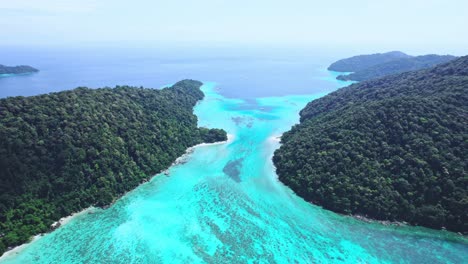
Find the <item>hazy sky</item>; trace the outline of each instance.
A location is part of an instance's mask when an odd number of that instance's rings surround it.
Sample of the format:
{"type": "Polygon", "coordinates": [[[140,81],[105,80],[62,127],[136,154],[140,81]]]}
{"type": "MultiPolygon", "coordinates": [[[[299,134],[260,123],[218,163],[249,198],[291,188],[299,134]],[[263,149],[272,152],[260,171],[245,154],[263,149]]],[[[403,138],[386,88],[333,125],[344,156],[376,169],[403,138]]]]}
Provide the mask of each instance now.
{"type": "Polygon", "coordinates": [[[405,47],[430,51],[455,51],[459,53],[468,53],[468,0],[282,0],[131,0],[0,0],[0,38],[3,45],[88,45],[109,43],[151,45],[194,45],[203,44],[295,46],[364,46],[394,49],[405,47]]]}

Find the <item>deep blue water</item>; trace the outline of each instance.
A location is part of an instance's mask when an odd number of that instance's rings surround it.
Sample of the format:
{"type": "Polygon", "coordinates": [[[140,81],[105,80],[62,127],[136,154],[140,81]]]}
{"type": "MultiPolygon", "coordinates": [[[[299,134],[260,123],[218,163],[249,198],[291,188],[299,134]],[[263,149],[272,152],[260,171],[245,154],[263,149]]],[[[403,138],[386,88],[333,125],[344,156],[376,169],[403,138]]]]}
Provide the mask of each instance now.
{"type": "Polygon", "coordinates": [[[334,77],[324,69],[338,57],[337,52],[300,51],[290,50],[277,51],[228,49],[187,49],[147,48],[143,49],[87,48],[21,48],[5,47],[0,49],[0,64],[9,65],[29,65],[40,69],[39,73],[18,76],[0,77],[0,97],[34,95],[71,89],[81,86],[95,88],[107,86],[123,85],[142,86],[152,88],[158,88],[185,78],[216,82],[221,94],[227,97],[249,99],[268,96],[278,96],[300,94],[326,93],[336,89],[336,84],[326,80],[334,77]]]}

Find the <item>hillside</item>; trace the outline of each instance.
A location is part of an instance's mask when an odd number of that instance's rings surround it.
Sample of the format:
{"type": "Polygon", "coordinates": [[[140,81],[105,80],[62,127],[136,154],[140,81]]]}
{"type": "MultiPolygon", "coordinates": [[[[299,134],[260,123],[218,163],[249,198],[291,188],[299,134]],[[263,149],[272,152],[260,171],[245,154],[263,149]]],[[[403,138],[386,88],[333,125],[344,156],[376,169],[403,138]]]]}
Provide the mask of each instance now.
{"type": "Polygon", "coordinates": [[[60,218],[92,205],[103,206],[110,204],[121,195],[137,186],[157,173],[167,168],[190,147],[202,142],[212,142],[226,140],[226,132],[216,129],[197,128],[197,118],[193,113],[193,106],[205,96],[199,88],[201,83],[197,81],[186,80],[177,83],[171,87],[160,90],[129,87],[104,88],[98,89],[78,88],[74,90],[29,97],[12,97],[0,100],[0,186],[0,255],[6,248],[26,242],[32,235],[48,231],[52,223],[60,218]]]}
{"type": "Polygon", "coordinates": [[[399,51],[392,51],[392,52],[372,54],[368,55],[361,55],[355,56],[337,61],[332,64],[327,69],[331,71],[344,72],[356,72],[373,66],[391,61],[397,59],[406,58],[410,58],[411,56],[399,51]]]}
{"type": "Polygon", "coordinates": [[[468,183],[467,179],[468,161],[468,83],[468,55],[434,68],[384,77],[349,86],[309,103],[301,112],[301,123],[282,136],[282,147],[276,151],[273,159],[280,180],[306,200],[333,211],[345,214],[357,214],[380,220],[405,221],[409,223],[438,229],[445,228],[452,231],[468,233],[468,183]]]}
{"type": "Polygon", "coordinates": [[[384,63],[379,64],[363,69],[355,71],[351,74],[338,76],[337,79],[346,81],[350,80],[355,81],[362,81],[382,77],[388,75],[400,73],[408,71],[413,71],[432,67],[442,63],[445,63],[456,58],[455,56],[447,55],[425,55],[423,56],[419,56],[407,58],[403,58],[389,61],[384,63]]]}
{"type": "Polygon", "coordinates": [[[11,66],[0,65],[0,74],[20,74],[38,72],[39,70],[34,68],[30,66],[23,65],[19,66],[15,66],[11,67],[11,66]]]}

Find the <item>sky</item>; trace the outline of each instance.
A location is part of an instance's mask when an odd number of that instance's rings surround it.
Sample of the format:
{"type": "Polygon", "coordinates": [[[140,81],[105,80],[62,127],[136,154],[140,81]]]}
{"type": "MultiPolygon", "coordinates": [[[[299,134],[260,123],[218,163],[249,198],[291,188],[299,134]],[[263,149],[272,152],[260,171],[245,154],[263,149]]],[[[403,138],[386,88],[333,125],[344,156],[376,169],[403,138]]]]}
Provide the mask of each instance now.
{"type": "Polygon", "coordinates": [[[79,45],[189,45],[289,46],[362,47],[372,47],[376,49],[398,49],[402,47],[423,52],[454,53],[458,55],[468,54],[468,0],[281,0],[131,0],[0,0],[0,38],[3,45],[48,45],[52,46],[79,45]]]}

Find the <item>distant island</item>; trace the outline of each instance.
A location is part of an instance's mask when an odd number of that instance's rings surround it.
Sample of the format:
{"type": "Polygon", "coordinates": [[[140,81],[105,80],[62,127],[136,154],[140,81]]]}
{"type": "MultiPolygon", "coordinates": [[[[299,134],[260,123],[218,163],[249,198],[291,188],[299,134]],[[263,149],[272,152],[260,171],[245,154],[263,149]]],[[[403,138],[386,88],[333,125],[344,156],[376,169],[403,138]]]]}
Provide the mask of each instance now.
{"type": "MultiPolygon", "coordinates": [[[[377,55],[363,55],[338,61],[336,64],[340,65],[340,62],[347,62],[347,67],[342,66],[341,68],[346,69],[344,72],[353,72],[349,74],[338,75],[337,79],[347,81],[362,81],[382,77],[388,75],[428,68],[450,61],[456,58],[455,56],[447,55],[434,55],[434,54],[419,56],[412,56],[406,55],[399,58],[393,55],[382,56],[388,54],[388,53],[377,55]],[[372,66],[369,62],[369,58],[374,58],[372,61],[372,66]]],[[[337,67],[332,65],[328,69],[336,69],[337,67]]]]}
{"type": "Polygon", "coordinates": [[[331,71],[342,72],[356,72],[362,70],[384,63],[398,59],[407,58],[411,58],[411,56],[399,51],[391,51],[393,52],[371,54],[369,55],[360,55],[340,60],[333,63],[327,69],[331,71]]]}
{"type": "Polygon", "coordinates": [[[280,180],[306,200],[338,213],[358,215],[379,220],[402,221],[412,224],[438,229],[443,229],[468,234],[468,183],[466,179],[468,166],[468,55],[432,68],[393,75],[356,84],[340,89],[326,96],[311,102],[300,112],[300,123],[284,134],[281,139],[282,145],[275,153],[273,159],[280,180]]]}
{"type": "Polygon", "coordinates": [[[197,128],[197,118],[193,113],[193,106],[205,96],[200,89],[201,82],[190,80],[184,80],[162,90],[138,88],[123,86],[97,89],[79,88],[73,90],[30,97],[11,97],[0,100],[0,213],[0,255],[9,248],[27,242],[31,236],[50,230],[52,223],[63,217],[91,206],[105,206],[110,204],[127,191],[131,190],[157,173],[166,169],[190,147],[203,142],[208,143],[227,140],[226,131],[219,129],[197,128]]]}
{"type": "Polygon", "coordinates": [[[7,74],[22,74],[38,72],[39,70],[30,66],[25,65],[15,66],[9,66],[1,65],[0,63],[0,75],[7,74]]]}

